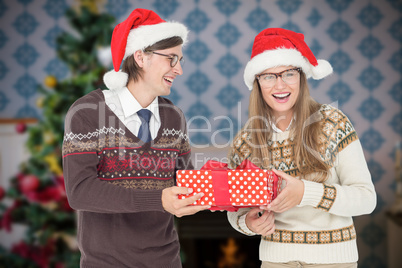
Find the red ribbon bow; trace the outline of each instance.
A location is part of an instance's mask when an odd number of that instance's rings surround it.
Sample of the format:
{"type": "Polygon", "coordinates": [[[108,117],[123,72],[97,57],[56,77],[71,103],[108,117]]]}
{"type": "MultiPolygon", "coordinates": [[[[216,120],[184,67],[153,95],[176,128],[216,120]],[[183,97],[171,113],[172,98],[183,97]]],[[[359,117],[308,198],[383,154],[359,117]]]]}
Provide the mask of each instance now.
{"type": "MultiPolygon", "coordinates": [[[[228,164],[213,160],[208,160],[200,170],[228,170],[228,164]]],[[[238,169],[258,169],[260,168],[247,159],[245,159],[240,165],[235,168],[238,169]]]]}

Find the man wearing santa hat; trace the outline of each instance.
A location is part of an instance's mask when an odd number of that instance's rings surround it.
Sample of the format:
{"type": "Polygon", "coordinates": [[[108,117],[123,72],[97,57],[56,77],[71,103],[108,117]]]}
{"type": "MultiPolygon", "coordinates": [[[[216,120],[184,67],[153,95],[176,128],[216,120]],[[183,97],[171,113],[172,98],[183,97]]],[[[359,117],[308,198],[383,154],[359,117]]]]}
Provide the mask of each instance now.
{"type": "Polygon", "coordinates": [[[114,70],[105,74],[104,81],[109,90],[96,90],[77,100],[70,108],[65,120],[65,133],[63,147],[63,164],[67,196],[71,207],[78,211],[77,238],[81,254],[81,267],[161,267],[172,268],[181,267],[179,243],[174,224],[174,215],[179,216],[190,215],[209,208],[209,206],[189,206],[203,195],[198,194],[186,199],[179,199],[177,195],[190,193],[191,189],[175,186],[175,171],[181,169],[193,169],[190,157],[191,152],[186,127],[186,122],[182,111],[160,95],[168,95],[176,78],[183,73],[182,66],[183,59],[182,46],[187,40],[188,29],[178,22],[166,22],[151,10],[135,9],[126,20],[116,26],[112,34],[111,48],[114,70]]]}
{"type": "Polygon", "coordinates": [[[352,124],[345,114],[335,107],[318,103],[310,97],[307,78],[321,79],[332,73],[332,66],[325,60],[317,60],[305,42],[303,34],[280,28],[267,28],[257,35],[253,43],[251,59],[247,64],[244,73],[245,84],[250,89],[249,120],[234,140],[229,157],[229,167],[234,168],[247,158],[263,169],[270,169],[283,178],[282,191],[271,203],[257,208],[248,209],[243,208],[235,212],[228,212],[229,223],[238,231],[248,236],[261,235],[259,254],[263,268],[277,268],[281,267],[348,268],[357,267],[358,253],[356,242],[356,232],[352,217],[371,213],[376,205],[376,194],[358,136],[352,124]]]}

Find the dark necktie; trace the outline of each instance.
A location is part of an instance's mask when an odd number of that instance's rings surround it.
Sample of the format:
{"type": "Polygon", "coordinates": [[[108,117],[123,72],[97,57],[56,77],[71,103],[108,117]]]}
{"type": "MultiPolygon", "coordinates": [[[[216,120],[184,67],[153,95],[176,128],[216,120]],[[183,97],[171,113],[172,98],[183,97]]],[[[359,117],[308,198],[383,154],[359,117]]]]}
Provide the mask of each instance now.
{"type": "Polygon", "coordinates": [[[137,112],[137,113],[141,121],[141,125],[138,133],[138,137],[143,141],[146,143],[152,140],[150,131],[149,126],[150,116],[151,118],[152,113],[150,110],[144,109],[142,109],[137,112]]]}

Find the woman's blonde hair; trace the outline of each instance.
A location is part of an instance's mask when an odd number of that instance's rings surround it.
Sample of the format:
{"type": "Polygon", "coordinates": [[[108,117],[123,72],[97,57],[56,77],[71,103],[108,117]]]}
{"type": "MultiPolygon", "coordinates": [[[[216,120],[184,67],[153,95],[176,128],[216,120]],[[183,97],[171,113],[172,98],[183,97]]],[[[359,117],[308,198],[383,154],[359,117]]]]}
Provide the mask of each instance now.
{"type": "MultiPolygon", "coordinates": [[[[317,113],[321,105],[312,98],[311,98],[305,74],[301,71],[300,80],[300,91],[294,107],[294,115],[295,119],[292,124],[290,131],[291,137],[294,137],[294,148],[295,164],[299,171],[302,178],[312,173],[319,173],[315,176],[314,181],[324,182],[328,176],[329,167],[320,156],[319,145],[319,136],[321,129],[321,124],[317,113]]],[[[263,98],[260,86],[256,78],[254,82],[249,101],[249,120],[244,129],[251,133],[251,140],[248,141],[250,148],[252,157],[251,161],[264,168],[270,168],[271,159],[272,157],[268,149],[268,143],[271,142],[273,130],[270,122],[276,122],[272,110],[263,98]]]]}

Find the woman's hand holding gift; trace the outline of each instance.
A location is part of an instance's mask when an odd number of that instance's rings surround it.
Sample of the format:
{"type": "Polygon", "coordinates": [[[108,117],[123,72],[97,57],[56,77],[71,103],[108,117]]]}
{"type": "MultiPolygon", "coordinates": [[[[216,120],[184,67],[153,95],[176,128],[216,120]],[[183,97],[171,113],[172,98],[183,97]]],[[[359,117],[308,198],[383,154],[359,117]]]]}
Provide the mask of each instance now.
{"type": "Polygon", "coordinates": [[[274,217],[274,213],[271,211],[264,210],[259,208],[252,208],[247,214],[245,221],[248,228],[253,232],[257,234],[259,234],[263,236],[267,236],[271,234],[275,231],[274,217]]]}
{"type": "Polygon", "coordinates": [[[275,174],[283,178],[286,182],[286,186],[282,190],[280,194],[269,204],[265,206],[260,206],[261,209],[264,209],[279,213],[286,211],[300,204],[302,200],[304,193],[304,184],[302,181],[291,176],[282,171],[279,171],[275,169],[271,169],[275,174]]]}

